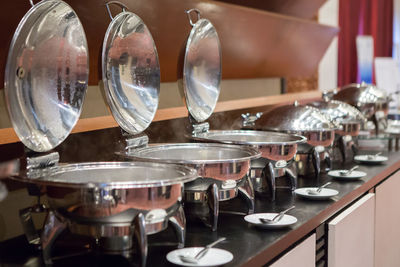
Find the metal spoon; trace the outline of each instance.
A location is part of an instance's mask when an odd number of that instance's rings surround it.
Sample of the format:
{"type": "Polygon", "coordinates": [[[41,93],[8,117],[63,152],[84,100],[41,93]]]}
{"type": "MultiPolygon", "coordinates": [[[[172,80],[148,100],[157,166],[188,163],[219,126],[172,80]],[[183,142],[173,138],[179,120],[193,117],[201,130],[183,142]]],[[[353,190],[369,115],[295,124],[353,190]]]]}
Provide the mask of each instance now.
{"type": "Polygon", "coordinates": [[[378,152],[380,153],[376,153],[375,155],[367,155],[367,159],[372,160],[373,160],[378,156],[382,154],[382,152],[378,152]]]}
{"type": "Polygon", "coordinates": [[[287,209],[282,211],[274,217],[271,219],[263,218],[259,218],[259,220],[263,223],[267,224],[276,223],[280,221],[287,212],[295,208],[295,206],[293,206],[287,209]]]}
{"type": "Polygon", "coordinates": [[[191,263],[196,263],[203,257],[204,257],[209,250],[211,248],[217,244],[227,239],[224,237],[222,237],[217,240],[211,243],[206,246],[195,255],[194,257],[185,255],[179,255],[179,259],[180,258],[182,262],[191,263]]]}
{"type": "Polygon", "coordinates": [[[328,182],[319,187],[315,190],[310,190],[312,189],[307,190],[307,193],[311,195],[319,195],[322,190],[322,189],[331,184],[331,182],[328,182]]]}
{"type": "Polygon", "coordinates": [[[339,173],[341,176],[345,176],[349,175],[355,170],[360,167],[358,166],[360,165],[356,165],[349,170],[340,170],[339,173]]]}

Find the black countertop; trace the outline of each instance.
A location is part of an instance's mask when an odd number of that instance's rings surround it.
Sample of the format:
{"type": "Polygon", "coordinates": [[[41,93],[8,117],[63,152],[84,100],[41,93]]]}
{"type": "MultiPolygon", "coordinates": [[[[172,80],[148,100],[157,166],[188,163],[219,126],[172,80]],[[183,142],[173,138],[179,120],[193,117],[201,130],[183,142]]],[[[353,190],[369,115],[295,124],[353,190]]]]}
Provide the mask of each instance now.
{"type": "MultiPolygon", "coordinates": [[[[367,176],[355,181],[342,181],[333,179],[324,174],[317,180],[313,178],[299,178],[298,187],[321,185],[326,182],[332,180],[330,187],[339,191],[338,195],[327,201],[317,201],[307,200],[296,196],[289,191],[279,190],[275,202],[271,202],[268,198],[256,198],[256,212],[278,212],[292,205],[297,207],[288,213],[298,218],[298,222],[290,228],[279,230],[263,230],[254,227],[245,222],[242,215],[221,214],[217,231],[213,232],[201,224],[192,222],[187,222],[187,231],[186,246],[203,246],[221,237],[227,237],[226,241],[217,246],[223,248],[234,254],[234,260],[225,266],[261,266],[269,262],[281,254],[288,248],[312,232],[317,227],[349,204],[363,195],[376,185],[400,168],[400,152],[386,152],[389,159],[384,165],[360,165],[359,170],[367,172],[367,176]]],[[[33,267],[41,264],[37,252],[29,247],[24,237],[20,236],[0,243],[0,265],[22,265],[30,262],[33,267]]],[[[166,261],[165,257],[167,253],[175,248],[173,244],[176,240],[170,227],[167,231],[150,236],[150,242],[148,266],[174,266],[166,261]]],[[[68,266],[72,265],[85,266],[91,265],[106,266],[110,264],[123,266],[124,262],[121,258],[104,256],[93,253],[89,256],[78,256],[55,261],[55,266],[68,266]]],[[[224,202],[221,209],[229,209],[237,211],[245,211],[245,205],[243,200],[237,198],[228,202],[224,202]]],[[[344,167],[349,168],[355,164],[348,164],[344,167]]],[[[65,254],[62,250],[58,250],[59,255],[65,254]]],[[[344,166],[333,166],[337,168],[344,166]]]]}

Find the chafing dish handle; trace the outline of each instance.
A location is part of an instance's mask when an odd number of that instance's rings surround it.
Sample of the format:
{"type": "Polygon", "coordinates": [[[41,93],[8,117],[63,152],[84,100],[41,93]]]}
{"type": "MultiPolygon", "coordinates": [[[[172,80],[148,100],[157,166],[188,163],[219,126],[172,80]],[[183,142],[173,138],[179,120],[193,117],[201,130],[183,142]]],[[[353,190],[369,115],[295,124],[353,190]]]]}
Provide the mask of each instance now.
{"type": "Polygon", "coordinates": [[[321,171],[320,160],[320,156],[318,151],[314,148],[312,150],[311,159],[312,157],[312,162],[314,169],[315,173],[315,177],[318,178],[321,171]]]}

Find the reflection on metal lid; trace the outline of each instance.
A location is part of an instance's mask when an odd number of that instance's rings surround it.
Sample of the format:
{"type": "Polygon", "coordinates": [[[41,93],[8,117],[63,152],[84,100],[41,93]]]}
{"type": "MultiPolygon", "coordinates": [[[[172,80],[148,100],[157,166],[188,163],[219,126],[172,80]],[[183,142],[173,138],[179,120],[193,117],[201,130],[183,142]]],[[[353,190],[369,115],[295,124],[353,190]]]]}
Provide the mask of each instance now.
{"type": "Polygon", "coordinates": [[[7,60],[5,79],[5,94],[11,121],[16,132],[21,141],[29,148],[37,152],[48,151],[60,144],[69,134],[75,125],[80,115],[87,87],[88,75],[88,50],[84,30],[76,14],[69,5],[64,2],[56,0],[49,0],[40,2],[32,7],[20,22],[12,40],[7,60]]]}

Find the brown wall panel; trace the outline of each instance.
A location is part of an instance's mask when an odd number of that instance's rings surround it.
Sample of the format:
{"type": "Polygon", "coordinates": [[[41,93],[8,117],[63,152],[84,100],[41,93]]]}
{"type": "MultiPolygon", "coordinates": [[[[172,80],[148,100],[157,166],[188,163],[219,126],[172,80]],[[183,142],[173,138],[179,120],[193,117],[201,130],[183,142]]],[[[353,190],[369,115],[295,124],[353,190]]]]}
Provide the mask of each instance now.
{"type": "Polygon", "coordinates": [[[261,9],[267,11],[274,12],[291,16],[308,19],[313,19],[317,14],[319,9],[327,0],[263,0],[265,1],[259,0],[216,0],[219,1],[239,5],[254,8],[261,9]]]}
{"type": "MultiPolygon", "coordinates": [[[[214,2],[191,0],[137,0],[133,1],[123,0],[130,10],[140,16],[147,25],[152,33],[157,46],[160,60],[162,81],[176,81],[179,72],[178,67],[178,59],[191,28],[184,11],[191,8],[197,8],[202,12],[202,16],[209,19],[215,26],[219,34],[222,46],[223,70],[223,78],[246,78],[312,75],[315,71],[321,58],[332,39],[337,34],[338,29],[318,24],[314,22],[219,2],[214,2]]],[[[67,0],[77,13],[83,23],[87,36],[90,52],[90,84],[97,84],[99,79],[100,55],[104,34],[110,21],[102,0],[67,0]]],[[[19,0],[3,2],[3,8],[2,21],[0,45],[0,83],[3,83],[5,63],[8,47],[17,24],[25,13],[30,7],[28,0],[19,0]]]]}

